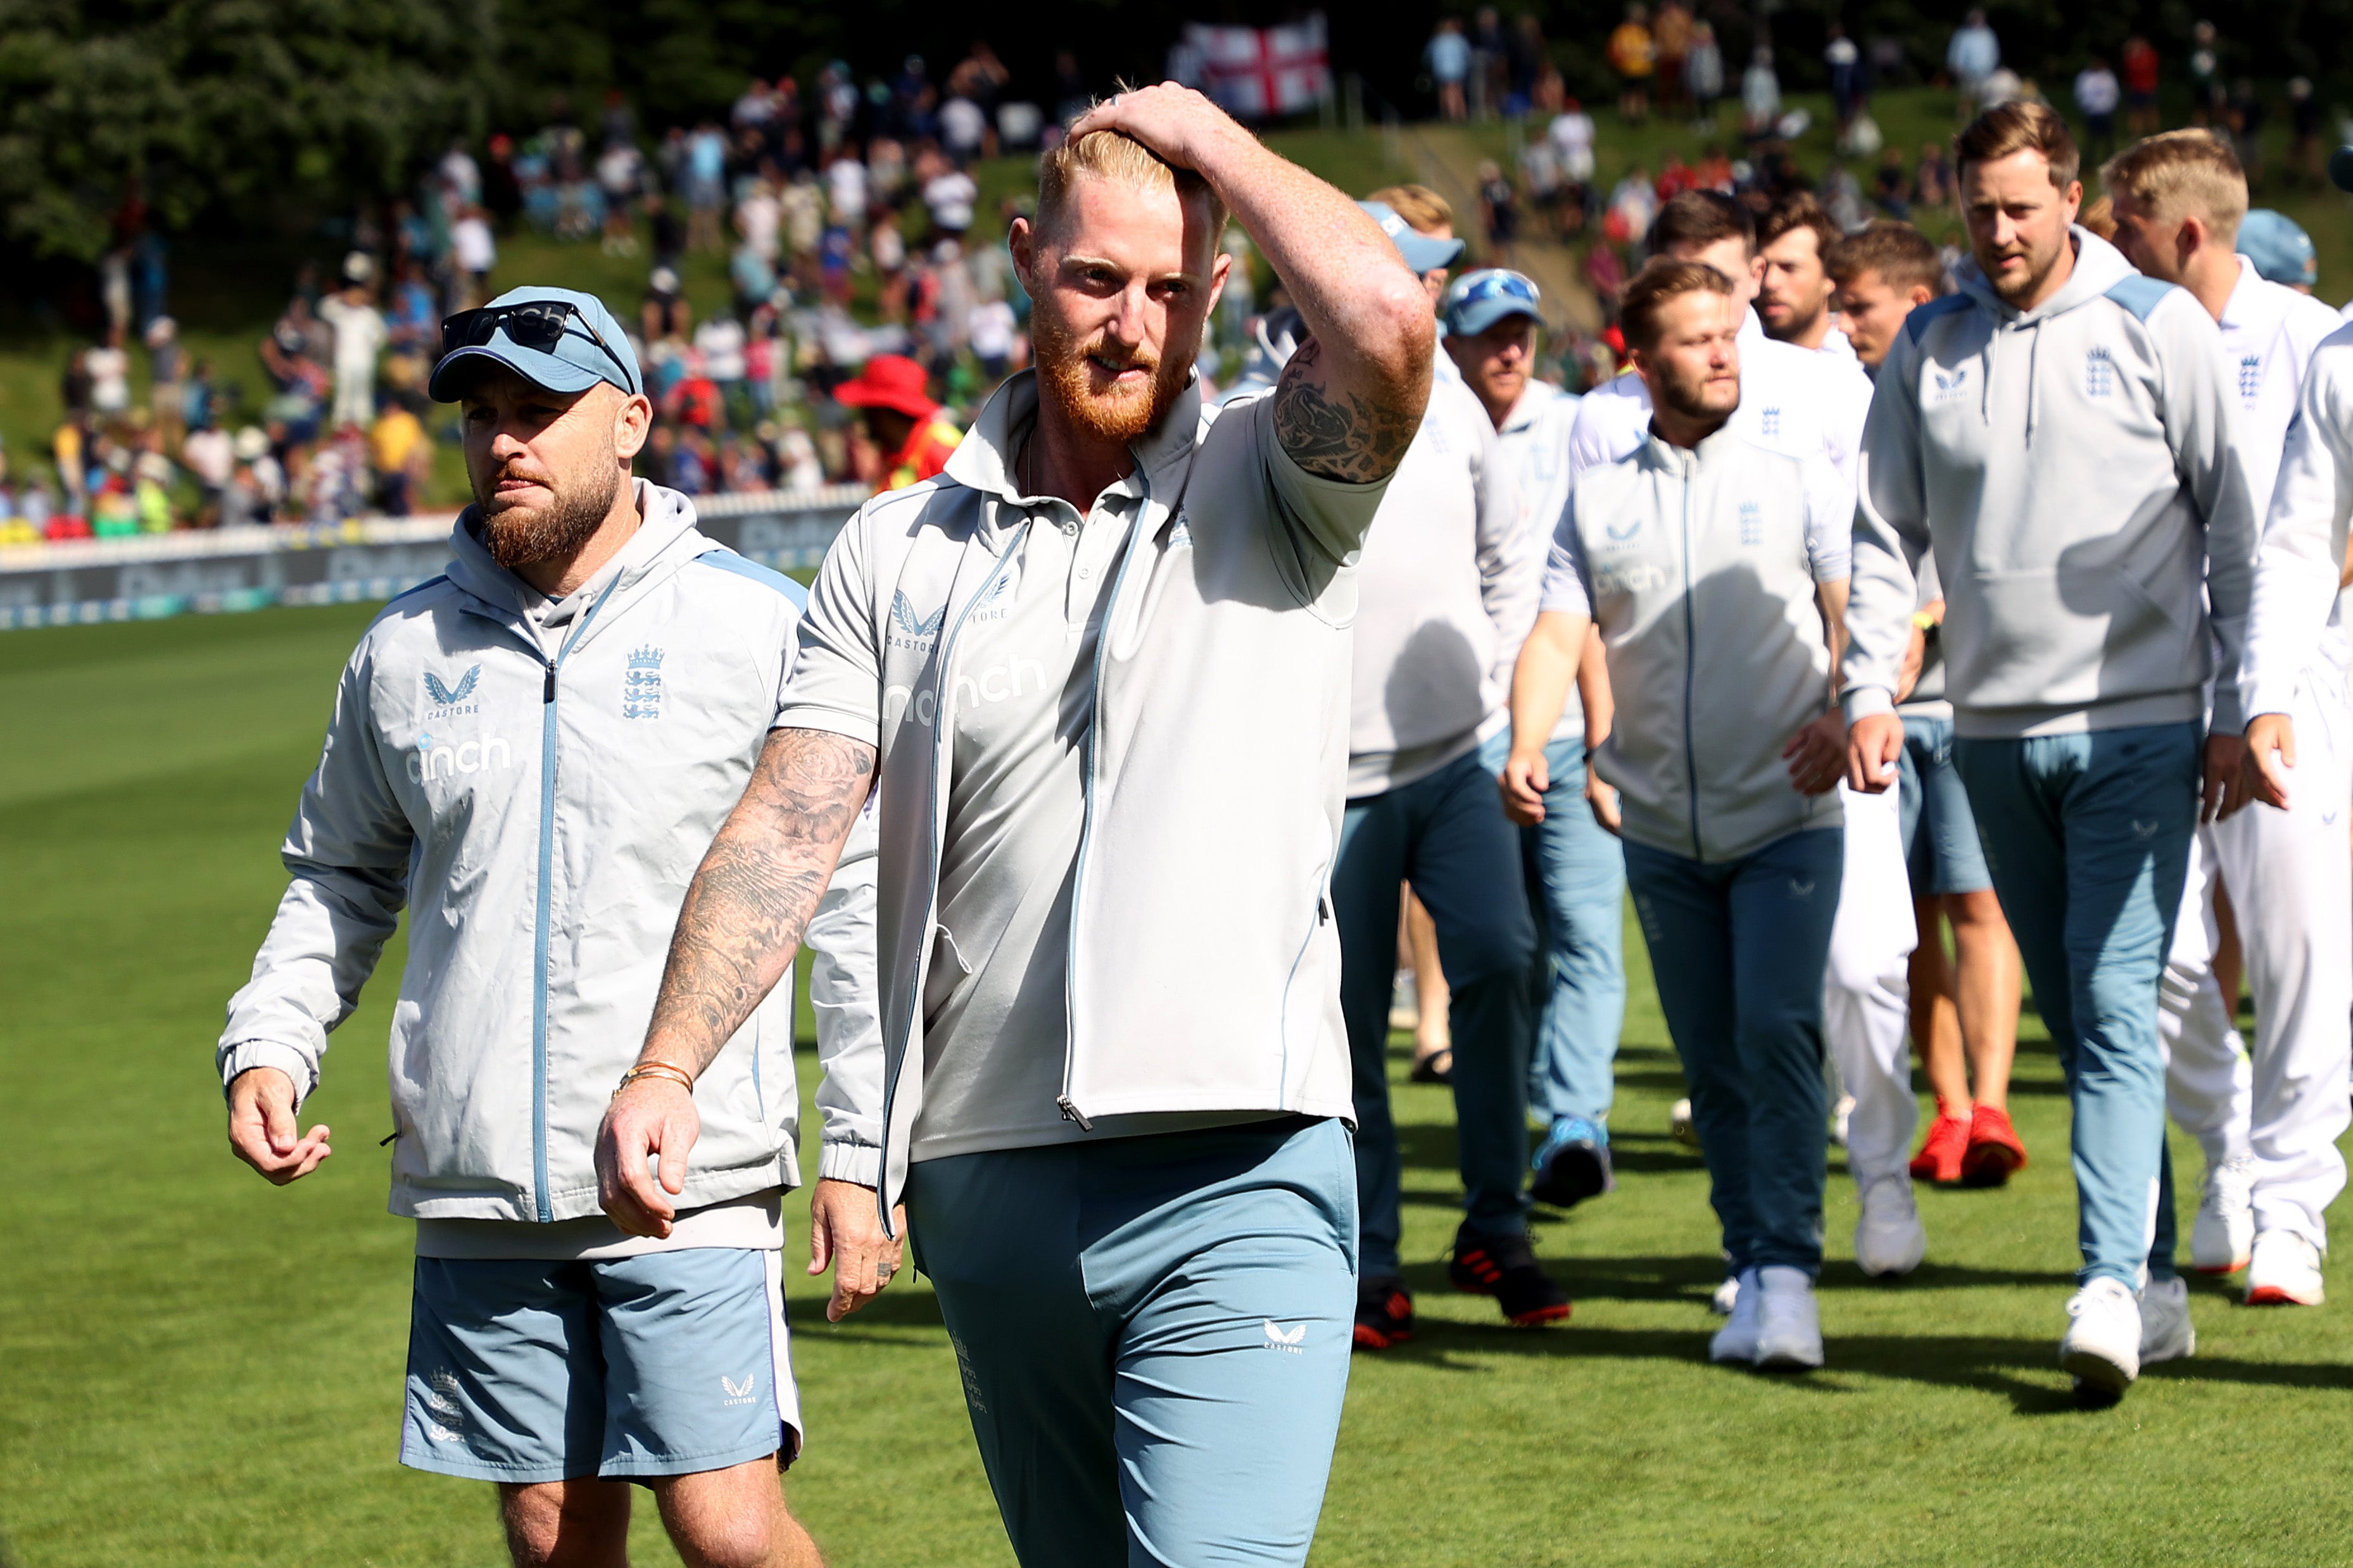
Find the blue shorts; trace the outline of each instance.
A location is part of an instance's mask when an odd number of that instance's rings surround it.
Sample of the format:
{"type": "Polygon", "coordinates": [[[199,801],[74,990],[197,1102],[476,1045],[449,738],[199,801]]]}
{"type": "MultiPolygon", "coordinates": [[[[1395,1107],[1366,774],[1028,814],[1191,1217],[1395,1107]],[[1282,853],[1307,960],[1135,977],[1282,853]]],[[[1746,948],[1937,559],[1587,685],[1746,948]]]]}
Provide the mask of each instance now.
{"type": "Polygon", "coordinates": [[[783,1307],[780,1252],[713,1247],[595,1261],[417,1259],[400,1461],[416,1469],[508,1483],[537,1483],[580,1477],[652,1478],[719,1469],[773,1455],[788,1464],[800,1448],[800,1421],[783,1307]]]}
{"type": "Polygon", "coordinates": [[[1900,811],[1911,889],[1915,897],[1976,892],[1991,889],[1992,881],[1966,790],[1951,758],[1955,727],[1949,716],[1903,715],[1905,745],[1900,763],[1900,811]]]}

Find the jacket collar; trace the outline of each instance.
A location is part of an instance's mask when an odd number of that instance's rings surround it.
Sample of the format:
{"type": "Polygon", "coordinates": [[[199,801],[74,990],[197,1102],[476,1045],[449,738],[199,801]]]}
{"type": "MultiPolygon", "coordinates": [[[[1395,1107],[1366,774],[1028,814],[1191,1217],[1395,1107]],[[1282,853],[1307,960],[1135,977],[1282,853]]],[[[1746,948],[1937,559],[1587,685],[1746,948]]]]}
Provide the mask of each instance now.
{"type": "MultiPolygon", "coordinates": [[[[626,594],[659,573],[673,570],[702,546],[691,500],[682,494],[638,478],[632,481],[641,519],[639,529],[616,555],[586,583],[555,605],[543,619],[550,627],[568,625],[609,594],[626,594]]],[[[469,506],[452,527],[448,578],[475,602],[488,617],[507,625],[519,625],[543,599],[536,590],[493,560],[479,537],[479,508],[469,506]]]]}

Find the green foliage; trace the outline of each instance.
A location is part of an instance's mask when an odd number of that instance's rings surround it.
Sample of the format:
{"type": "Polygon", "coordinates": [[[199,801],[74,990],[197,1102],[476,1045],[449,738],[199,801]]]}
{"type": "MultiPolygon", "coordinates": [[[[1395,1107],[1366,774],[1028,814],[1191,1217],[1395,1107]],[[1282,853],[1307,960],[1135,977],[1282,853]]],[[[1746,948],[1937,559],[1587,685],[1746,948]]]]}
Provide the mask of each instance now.
{"type": "Polygon", "coordinates": [[[9,237],[38,253],[92,259],[108,246],[111,216],[134,189],[165,229],[180,228],[206,215],[257,222],[311,206],[346,211],[357,199],[397,189],[446,135],[482,118],[499,47],[496,0],[154,0],[146,4],[108,4],[101,0],[0,0],[0,221],[9,237]]]}

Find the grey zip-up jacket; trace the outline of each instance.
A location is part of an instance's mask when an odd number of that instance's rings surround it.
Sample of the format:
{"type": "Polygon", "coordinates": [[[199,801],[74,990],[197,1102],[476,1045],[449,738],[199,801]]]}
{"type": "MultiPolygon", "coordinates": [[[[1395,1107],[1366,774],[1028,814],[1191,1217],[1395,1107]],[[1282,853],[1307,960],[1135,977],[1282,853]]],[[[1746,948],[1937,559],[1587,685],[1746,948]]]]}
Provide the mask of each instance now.
{"type": "MultiPolygon", "coordinates": [[[[1135,1113],[1258,1111],[1352,1117],[1349,1060],[1338,997],[1339,950],[1327,889],[1344,815],[1356,556],[1384,487],[1339,484],[1300,470],[1274,438],[1271,394],[1238,399],[1202,426],[1197,382],[1134,450],[1143,493],[1103,607],[1084,759],[1085,817],[1075,866],[1062,1110],[1072,1121],[1135,1113]]],[[[937,901],[958,690],[976,679],[956,664],[965,615],[1000,582],[1030,521],[1010,473],[1017,408],[1035,405],[1034,372],[1000,387],[938,479],[871,500],[836,539],[814,587],[784,723],[835,732],[879,748],[876,909],[880,1074],[852,1048],[828,1064],[826,1174],[877,1173],[884,1223],[902,1187],[923,1087],[922,996],[942,944],[937,901]]]]}
{"type": "Polygon", "coordinates": [[[1829,461],[1776,451],[1727,426],[1686,450],[1651,436],[1630,457],[1577,476],[1554,540],[1541,608],[1591,616],[1600,631],[1617,707],[1611,733],[1594,755],[1595,771],[1620,792],[1623,834],[1630,841],[1705,863],[1735,860],[1790,832],[1841,824],[1838,793],[1808,797],[1793,788],[1782,751],[1795,732],[1830,710],[1831,651],[1817,586],[1847,577],[1850,491],[1829,461]]]}
{"type": "Polygon", "coordinates": [[[1889,711],[1916,600],[1916,563],[1933,549],[1947,606],[1941,639],[1958,736],[2008,738],[2200,720],[2213,664],[2209,637],[2222,648],[2213,729],[2239,731],[2236,670],[2249,603],[2259,521],[2234,435],[2237,400],[2222,372],[2217,326],[2193,295],[2139,275],[2111,245],[2076,227],[2074,268],[2058,294],[2033,311],[2017,312],[1994,295],[1973,263],[1958,268],[1961,291],[1915,310],[1881,369],[1863,440],[1844,685],[1849,718],[1889,711]]]}
{"type": "MultiPolygon", "coordinates": [[[[460,516],[447,574],[394,600],[372,624],[344,668],[320,763],[304,789],[282,852],[292,879],[220,1038],[222,1081],[255,1066],[280,1067],[305,1096],[315,1087],[330,1032],[350,1016],[405,903],[411,907],[408,960],[391,1023],[389,1072],[394,1123],[392,1212],[422,1218],[555,1222],[599,1214],[591,1146],[615,1084],[639,1053],[685,889],[718,828],[740,796],[775,716],[806,594],[797,585],[702,537],[685,496],[639,481],[643,524],[552,659],[524,612],[524,585],[492,562],[460,516]]],[[[780,987],[718,1055],[694,1089],[703,1125],[681,1205],[691,1208],[797,1183],[790,987],[780,987]]]]}

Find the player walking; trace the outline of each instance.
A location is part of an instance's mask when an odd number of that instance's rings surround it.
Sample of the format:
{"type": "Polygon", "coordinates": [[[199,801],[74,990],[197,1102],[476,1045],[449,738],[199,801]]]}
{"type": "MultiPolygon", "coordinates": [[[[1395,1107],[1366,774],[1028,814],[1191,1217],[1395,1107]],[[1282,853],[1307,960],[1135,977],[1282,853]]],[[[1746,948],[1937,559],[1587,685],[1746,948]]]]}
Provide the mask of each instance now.
{"type": "Polygon", "coordinates": [[[1579,475],[1557,530],[1540,615],[1514,673],[1512,752],[1502,780],[1506,808],[1521,822],[1535,820],[1549,783],[1546,751],[1590,626],[1599,626],[1618,708],[1593,765],[1620,789],[1627,873],[1691,1096],[1727,1255],[1740,1285],[1729,1321],[1710,1347],[1714,1359],[1778,1368],[1819,1367],[1823,1356],[1813,1281],[1819,1271],[1827,1138],[1820,984],[1837,902],[1842,846],[1837,794],[1843,728],[1832,697],[1836,629],[1844,601],[1852,492],[1825,460],[1767,450],[1729,425],[1740,394],[1737,300],[1731,279],[1706,264],[1654,260],[1628,289],[1620,319],[1652,403],[1652,437],[1631,458],[1579,475]]]}
{"type": "MultiPolygon", "coordinates": [[[[2235,812],[2200,830],[2198,857],[2173,945],[2166,991],[2170,1093],[2176,1118],[2202,1137],[2210,1163],[2192,1239],[2192,1262],[2203,1272],[2246,1269],[2249,1302],[2318,1304],[2326,1208],[2342,1188],[2345,1170],[2334,1144],[2347,1125],[2347,1058],[2353,1049],[2353,877],[2339,822],[2348,786],[2344,747],[2346,642],[2326,604],[2309,623],[2265,638],[2264,653],[2296,661],[2257,665],[2253,626],[2241,685],[2296,737],[2294,791],[2268,791],[2272,809],[2235,812]],[[2234,1001],[2214,984],[2213,871],[2229,889],[2257,1009],[2251,1068],[2239,1055],[2234,1001]]],[[[2249,202],[2245,175],[2226,141],[2195,130],[2151,137],[2124,151],[2101,171],[2116,215],[2116,246],[2144,272],[2189,290],[2217,321],[2221,368],[2237,396],[2242,456],[2259,515],[2270,509],[2287,447],[2308,481],[2283,510],[2279,547],[2264,543],[2274,574],[2330,529],[2337,494],[2326,429],[2290,437],[2307,369],[2340,322],[2327,306],[2289,287],[2264,280],[2233,245],[2249,202]]],[[[2280,778],[2280,763],[2265,755],[2257,773],[2280,778]]],[[[2325,402],[2311,407],[2325,427],[2336,411],[2325,402]]]]}
{"type": "MultiPolygon", "coordinates": [[[[855,818],[878,776],[879,1071],[836,1064],[827,1093],[851,1097],[881,1146],[828,1148],[813,1220],[858,1284],[833,1310],[854,1308],[888,1270],[883,1217],[903,1190],[913,1255],[936,1285],[985,1466],[1023,1563],[1304,1561],[1319,1510],[1347,1379],[1356,1241],[1350,1086],[1329,878],[1343,818],[1356,554],[1427,402],[1434,335],[1430,300],[1383,233],[1345,196],[1274,155],[1196,92],[1164,85],[1099,105],[1043,163],[1037,219],[1013,227],[1015,263],[1033,300],[1038,366],[995,395],[940,479],[871,501],[833,545],[816,585],[781,725],[688,895],[642,1058],[698,1074],[783,975],[855,818]],[[1216,247],[1229,206],[1282,279],[1310,332],[1271,395],[1239,401],[1202,428],[1194,359],[1228,261],[1216,247]]],[[[628,1230],[661,1229],[696,1131],[695,1102],[672,1080],[636,1081],[614,1101],[601,1145],[607,1206],[628,1230]]]]}
{"type": "Polygon", "coordinates": [[[402,1462],[414,1468],[498,1482],[510,1548],[517,1563],[621,1560],[634,1482],[649,1485],[681,1554],[706,1564],[816,1563],[817,1551],[784,1506],[776,1473],[798,1452],[799,1421],[781,1296],[779,1193],[798,1181],[788,994],[725,1030],[697,1079],[664,1063],[630,1066],[661,974],[657,960],[701,853],[734,804],[775,717],[805,595],[797,585],[702,537],[687,498],[628,477],[652,416],[628,336],[599,300],[564,289],[522,289],[448,320],[431,395],[459,402],[473,505],[458,520],[448,574],[395,600],[374,622],[344,670],[329,733],[282,852],[293,878],[220,1041],[232,1148],[273,1183],[301,1178],[329,1154],[326,1128],[297,1137],[296,1111],[317,1083],[327,1035],[351,1013],[405,902],[412,906],[409,956],[392,1030],[393,1210],[418,1222],[402,1462]],[[705,1118],[699,1169],[672,1171],[673,1214],[659,1237],[627,1234],[599,1213],[591,1142],[613,1089],[651,1077],[705,1118]]]}
{"type": "MultiPolygon", "coordinates": [[[[1612,1067],[1623,1020],[1626,990],[1622,959],[1623,854],[1616,838],[1595,816],[1598,810],[1615,822],[1614,792],[1588,773],[1583,758],[1609,732],[1609,698],[1600,645],[1590,637],[1547,752],[1550,784],[1542,821],[1522,832],[1531,909],[1539,917],[1540,944],[1534,972],[1540,1015],[1529,1093],[1548,1131],[1534,1159],[1530,1194],[1564,1208],[1612,1190],[1614,1182],[1606,1123],[1615,1093],[1612,1067]]],[[[1567,495],[1569,440],[1579,399],[1531,374],[1541,333],[1540,294],[1535,281],[1516,272],[1493,268],[1465,274],[1441,301],[1448,354],[1493,421],[1519,493],[1523,529],[1540,564],[1567,495]]],[[[1507,724],[1482,742],[1482,763],[1499,776],[1512,743],[1507,724]]],[[[1515,658],[1523,630],[1507,651],[1515,658]]]]}
{"type": "Polygon", "coordinates": [[[2253,569],[2254,521],[2212,322],[2190,294],[2140,277],[2114,247],[2073,224],[2081,198],[2077,153],[2063,121],[2044,105],[2012,101],[1980,114],[1956,143],[1974,264],[1960,269],[1960,293],[1915,310],[1882,369],[1866,437],[1848,670],[1852,784],[1874,792],[1893,785],[1905,736],[1893,700],[1918,595],[1917,561],[1933,548],[1948,600],[1944,639],[1956,718],[1955,757],[2071,1090],[2084,1261],[2060,1359],[2088,1398],[2120,1396],[2144,1363],[2189,1353],[2195,1342],[2176,1270],[2169,1163],[2165,1157],[2162,1051],[2157,1035],[2158,985],[2199,814],[2202,749],[2210,779],[2236,761],[2237,702],[2218,693],[2214,740],[2200,746],[2210,637],[2222,637],[2225,690],[2232,685],[2253,569]]]}

